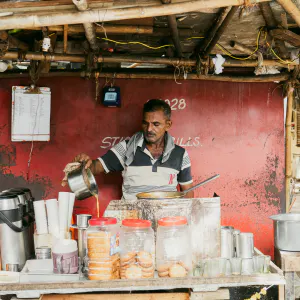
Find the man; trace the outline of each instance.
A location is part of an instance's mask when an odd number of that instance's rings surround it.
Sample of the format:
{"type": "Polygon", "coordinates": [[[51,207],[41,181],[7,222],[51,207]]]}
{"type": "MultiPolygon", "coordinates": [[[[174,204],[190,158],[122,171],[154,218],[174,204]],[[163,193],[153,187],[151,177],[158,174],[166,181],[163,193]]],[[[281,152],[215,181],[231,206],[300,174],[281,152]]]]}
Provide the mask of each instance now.
{"type": "MultiPolygon", "coordinates": [[[[123,185],[122,190],[124,199],[136,199],[136,194],[143,192],[158,191],[176,191],[178,183],[181,191],[188,189],[192,186],[191,166],[190,159],[185,149],[174,144],[173,139],[168,132],[172,124],[170,106],[162,100],[153,99],[145,103],[143,111],[142,131],[137,133],[131,137],[129,141],[123,141],[113,147],[103,156],[97,159],[93,160],[87,155],[83,153],[78,155],[74,158],[74,162],[86,162],[86,168],[90,168],[93,174],[107,173],[117,171],[122,171],[123,179],[123,185]]],[[[193,191],[186,195],[187,198],[193,198],[193,191]]]]}

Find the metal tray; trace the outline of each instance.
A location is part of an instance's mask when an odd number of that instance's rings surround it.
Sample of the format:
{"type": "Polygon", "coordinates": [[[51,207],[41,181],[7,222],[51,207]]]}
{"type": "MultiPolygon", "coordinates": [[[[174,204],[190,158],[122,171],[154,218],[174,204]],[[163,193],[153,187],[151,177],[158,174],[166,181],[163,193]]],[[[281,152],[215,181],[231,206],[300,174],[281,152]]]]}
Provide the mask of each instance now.
{"type": "Polygon", "coordinates": [[[20,273],[20,283],[29,283],[36,282],[34,283],[43,282],[60,282],[60,283],[64,282],[68,282],[79,281],[79,274],[57,274],[51,273],[33,272],[29,272],[27,262],[24,267],[20,273]]]}

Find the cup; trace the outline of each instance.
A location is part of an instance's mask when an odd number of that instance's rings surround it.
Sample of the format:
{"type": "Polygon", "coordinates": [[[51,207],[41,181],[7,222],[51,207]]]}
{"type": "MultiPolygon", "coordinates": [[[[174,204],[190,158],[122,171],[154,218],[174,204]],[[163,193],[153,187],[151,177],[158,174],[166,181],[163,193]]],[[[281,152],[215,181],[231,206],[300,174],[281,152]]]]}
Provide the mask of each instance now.
{"type": "Polygon", "coordinates": [[[58,242],[53,246],[52,250],[53,264],[53,269],[54,273],[63,274],[70,274],[77,273],[79,264],[78,257],[78,253],[77,242],[73,240],[63,239],[63,240],[56,241],[58,242]]]}
{"type": "Polygon", "coordinates": [[[76,216],[76,220],[78,229],[85,229],[89,227],[89,225],[88,221],[91,219],[92,215],[86,214],[79,214],[77,215],[76,216]]]}
{"type": "Polygon", "coordinates": [[[205,262],[204,260],[200,260],[195,266],[193,270],[193,276],[195,276],[200,277],[198,276],[203,276],[204,270],[205,262]]]}
{"type": "Polygon", "coordinates": [[[271,257],[268,255],[263,256],[265,257],[264,268],[264,273],[269,273],[270,271],[270,267],[271,257]]]}
{"type": "Polygon", "coordinates": [[[231,260],[230,258],[231,270],[232,275],[240,275],[242,270],[242,259],[240,258],[232,258],[231,260]]]}
{"type": "Polygon", "coordinates": [[[264,271],[265,260],[265,256],[261,255],[262,256],[253,256],[254,273],[263,273],[264,271]]]}
{"type": "Polygon", "coordinates": [[[242,260],[242,275],[249,275],[253,274],[254,270],[254,268],[253,259],[251,258],[245,258],[243,259],[242,260]]]}
{"type": "Polygon", "coordinates": [[[203,276],[206,277],[212,278],[213,277],[217,277],[224,276],[226,273],[226,269],[227,259],[225,258],[217,258],[213,259],[209,259],[205,261],[204,271],[203,276]]]}

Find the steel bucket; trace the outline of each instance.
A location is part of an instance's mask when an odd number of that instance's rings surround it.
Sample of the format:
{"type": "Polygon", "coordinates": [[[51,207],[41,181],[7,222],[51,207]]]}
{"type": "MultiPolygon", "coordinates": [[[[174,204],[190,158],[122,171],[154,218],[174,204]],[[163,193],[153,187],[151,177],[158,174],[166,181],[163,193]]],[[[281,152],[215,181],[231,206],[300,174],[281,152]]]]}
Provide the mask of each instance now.
{"type": "Polygon", "coordinates": [[[274,233],[275,247],[280,250],[289,251],[300,251],[300,240],[298,237],[300,230],[300,214],[277,214],[279,215],[274,215],[270,217],[273,221],[274,227],[274,233]]]}

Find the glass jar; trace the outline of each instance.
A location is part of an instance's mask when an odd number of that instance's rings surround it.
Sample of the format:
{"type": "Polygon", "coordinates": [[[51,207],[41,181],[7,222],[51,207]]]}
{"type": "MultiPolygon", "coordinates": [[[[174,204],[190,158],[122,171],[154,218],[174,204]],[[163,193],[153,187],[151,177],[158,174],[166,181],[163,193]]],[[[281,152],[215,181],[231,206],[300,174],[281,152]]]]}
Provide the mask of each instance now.
{"type": "Polygon", "coordinates": [[[151,226],[151,221],[147,220],[133,219],[126,219],[122,221],[122,226],[120,238],[121,252],[121,267],[120,269],[121,279],[129,279],[150,278],[154,278],[155,260],[155,251],[154,232],[151,226]]]}
{"type": "Polygon", "coordinates": [[[156,247],[156,267],[159,277],[185,277],[190,274],[192,267],[192,260],[191,245],[189,229],[186,217],[178,216],[173,217],[166,217],[159,220],[158,223],[156,247]]]}
{"type": "Polygon", "coordinates": [[[120,228],[117,224],[117,218],[98,218],[90,219],[88,228],[85,235],[85,243],[87,247],[87,255],[86,260],[88,275],[89,280],[103,280],[120,279],[120,258],[119,254],[120,250],[119,244],[120,228]]]}

